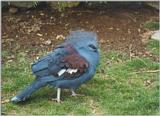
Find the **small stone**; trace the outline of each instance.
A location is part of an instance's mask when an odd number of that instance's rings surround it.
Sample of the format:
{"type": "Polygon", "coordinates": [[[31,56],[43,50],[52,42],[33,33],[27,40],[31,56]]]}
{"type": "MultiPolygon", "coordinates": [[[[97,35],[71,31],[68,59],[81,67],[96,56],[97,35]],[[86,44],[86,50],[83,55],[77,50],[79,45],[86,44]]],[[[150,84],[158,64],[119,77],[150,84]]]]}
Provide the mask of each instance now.
{"type": "Polygon", "coordinates": [[[129,28],[128,30],[128,34],[131,34],[131,30],[129,28]]]}
{"type": "Polygon", "coordinates": [[[8,63],[14,61],[12,59],[7,61],[8,63]]]}
{"type": "Polygon", "coordinates": [[[44,42],[44,44],[49,45],[52,43],[51,40],[48,40],[44,42]]]}
{"type": "Polygon", "coordinates": [[[144,83],[145,86],[147,86],[151,85],[151,80],[145,80],[144,83]]]}
{"type": "Polygon", "coordinates": [[[42,16],[46,15],[45,14],[41,12],[40,15],[42,16]]]}
{"type": "Polygon", "coordinates": [[[102,43],[104,43],[106,42],[102,39],[101,38],[100,43],[104,44],[102,43]]]}
{"type": "Polygon", "coordinates": [[[53,18],[51,15],[50,19],[52,20],[53,18]]]}
{"type": "Polygon", "coordinates": [[[41,41],[45,39],[42,38],[39,38],[41,41]]]}
{"type": "Polygon", "coordinates": [[[69,26],[69,23],[68,23],[66,24],[65,25],[65,26],[69,26]]]}
{"type": "Polygon", "coordinates": [[[10,13],[14,14],[18,12],[18,9],[14,7],[10,7],[9,10],[10,13]]]}
{"type": "Polygon", "coordinates": [[[112,30],[113,30],[113,27],[111,27],[107,29],[112,30]]]}
{"type": "Polygon", "coordinates": [[[62,35],[57,35],[56,38],[58,40],[62,40],[66,38],[62,35]]]}
{"type": "Polygon", "coordinates": [[[29,32],[27,33],[31,33],[32,30],[30,29],[26,30],[29,32]]]}
{"type": "Polygon", "coordinates": [[[88,24],[90,22],[87,21],[84,23],[88,24]]]}
{"type": "Polygon", "coordinates": [[[61,13],[61,17],[64,17],[64,13],[61,13]]]}
{"type": "Polygon", "coordinates": [[[118,31],[121,29],[117,28],[115,29],[118,31]]]}
{"type": "Polygon", "coordinates": [[[156,31],[153,31],[155,32],[151,35],[151,39],[152,39],[160,41],[160,30],[156,31]]]}
{"type": "Polygon", "coordinates": [[[13,55],[9,56],[8,55],[7,59],[14,59],[16,57],[13,55]]]}

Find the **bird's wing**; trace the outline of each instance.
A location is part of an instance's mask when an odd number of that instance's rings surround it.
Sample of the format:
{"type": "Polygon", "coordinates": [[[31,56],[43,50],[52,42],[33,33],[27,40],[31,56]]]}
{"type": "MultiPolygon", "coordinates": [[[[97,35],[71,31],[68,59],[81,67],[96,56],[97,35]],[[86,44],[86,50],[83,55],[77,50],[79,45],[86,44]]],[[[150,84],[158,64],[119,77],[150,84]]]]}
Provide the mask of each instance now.
{"type": "Polygon", "coordinates": [[[67,46],[63,48],[63,54],[60,54],[59,57],[56,58],[53,62],[49,64],[48,68],[50,73],[56,77],[62,77],[62,76],[67,79],[72,79],[77,78],[81,75],[86,71],[88,67],[88,63],[85,58],[80,55],[73,46],[67,46]]]}
{"type": "Polygon", "coordinates": [[[53,63],[57,64],[53,61],[55,61],[55,59],[57,59],[61,56],[62,56],[63,53],[64,55],[63,49],[65,48],[61,47],[57,47],[55,50],[44,56],[33,62],[32,67],[31,65],[33,74],[35,74],[37,78],[38,77],[42,77],[50,75],[49,72],[48,67],[50,66],[48,65],[52,63],[55,64],[53,63]]]}
{"type": "Polygon", "coordinates": [[[59,77],[63,77],[69,79],[77,78],[78,77],[84,73],[88,67],[88,62],[84,59],[86,58],[82,57],[74,47],[73,45],[69,44],[65,45],[58,46],[53,52],[52,52],[33,63],[32,68],[33,73],[38,77],[42,77],[50,75],[54,75],[53,76],[58,78],[59,77]]]}

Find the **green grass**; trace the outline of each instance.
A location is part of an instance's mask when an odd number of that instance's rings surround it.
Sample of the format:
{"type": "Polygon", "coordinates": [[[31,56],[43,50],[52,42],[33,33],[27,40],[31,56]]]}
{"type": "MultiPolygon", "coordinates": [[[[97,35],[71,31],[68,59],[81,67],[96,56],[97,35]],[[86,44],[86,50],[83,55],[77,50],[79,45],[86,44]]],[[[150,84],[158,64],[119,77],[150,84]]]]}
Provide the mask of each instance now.
{"type": "Polygon", "coordinates": [[[149,29],[152,30],[158,30],[159,28],[159,22],[148,22],[144,24],[144,27],[149,29]]]}
{"type": "MultiPolygon", "coordinates": [[[[61,95],[63,102],[59,104],[53,101],[51,101],[52,97],[56,97],[56,90],[52,88],[48,87],[43,88],[34,93],[26,102],[19,104],[6,103],[2,105],[2,112],[5,114],[34,115],[78,115],[76,114],[85,115],[101,114],[108,115],[126,115],[124,114],[133,115],[151,115],[158,114],[159,102],[159,77],[158,73],[149,73],[144,71],[153,70],[157,70],[159,67],[158,63],[148,58],[139,58],[139,57],[128,60],[127,55],[113,51],[109,52],[110,53],[101,52],[101,57],[100,64],[97,69],[97,72],[93,79],[86,84],[82,85],[77,91],[78,93],[86,95],[82,97],[70,97],[70,90],[63,90],[61,95]],[[151,82],[147,85],[145,85],[146,80],[147,81],[151,82]],[[144,72],[139,73],[140,71],[144,72]]],[[[26,54],[20,52],[16,57],[17,60],[10,62],[5,62],[2,66],[2,99],[10,99],[13,95],[21,90],[35,78],[31,73],[30,64],[32,59],[26,58],[26,54]]],[[[7,55],[7,52],[4,53],[2,52],[3,55],[7,55]]]]}
{"type": "Polygon", "coordinates": [[[147,45],[147,47],[151,52],[152,53],[155,55],[159,55],[160,51],[159,41],[155,40],[150,40],[147,45]]]}

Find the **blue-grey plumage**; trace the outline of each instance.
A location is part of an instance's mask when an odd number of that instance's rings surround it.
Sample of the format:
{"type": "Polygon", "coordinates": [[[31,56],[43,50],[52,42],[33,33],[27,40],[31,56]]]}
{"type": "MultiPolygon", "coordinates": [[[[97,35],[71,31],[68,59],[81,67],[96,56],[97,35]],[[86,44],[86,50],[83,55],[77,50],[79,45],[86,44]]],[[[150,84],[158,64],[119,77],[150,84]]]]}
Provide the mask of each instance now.
{"type": "Polygon", "coordinates": [[[60,89],[65,88],[72,89],[72,94],[76,95],[75,94],[74,90],[84,83],[85,83],[91,79],[94,75],[96,70],[96,66],[98,65],[99,61],[99,55],[97,38],[96,34],[91,32],[83,31],[77,30],[79,31],[74,31],[68,36],[66,38],[65,42],[60,45],[54,50],[47,55],[34,62],[32,65],[32,71],[36,78],[25,90],[21,92],[10,100],[14,103],[24,101],[35,91],[44,86],[49,85],[54,87],[57,88],[57,100],[59,103],[60,99],[60,89]]]}

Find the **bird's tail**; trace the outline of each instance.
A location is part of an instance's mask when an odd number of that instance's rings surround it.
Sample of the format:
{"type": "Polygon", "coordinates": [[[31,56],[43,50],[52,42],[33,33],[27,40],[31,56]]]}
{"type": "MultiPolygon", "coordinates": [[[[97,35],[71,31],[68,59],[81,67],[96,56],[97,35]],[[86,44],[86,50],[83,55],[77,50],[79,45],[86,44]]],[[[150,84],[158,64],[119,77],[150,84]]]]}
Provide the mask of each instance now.
{"type": "Polygon", "coordinates": [[[17,95],[11,99],[11,102],[16,103],[23,101],[24,101],[31,96],[31,94],[42,87],[46,86],[49,82],[53,82],[57,80],[57,79],[52,76],[48,76],[46,77],[40,78],[33,81],[30,85],[26,87],[26,89],[22,91],[17,95]]]}

